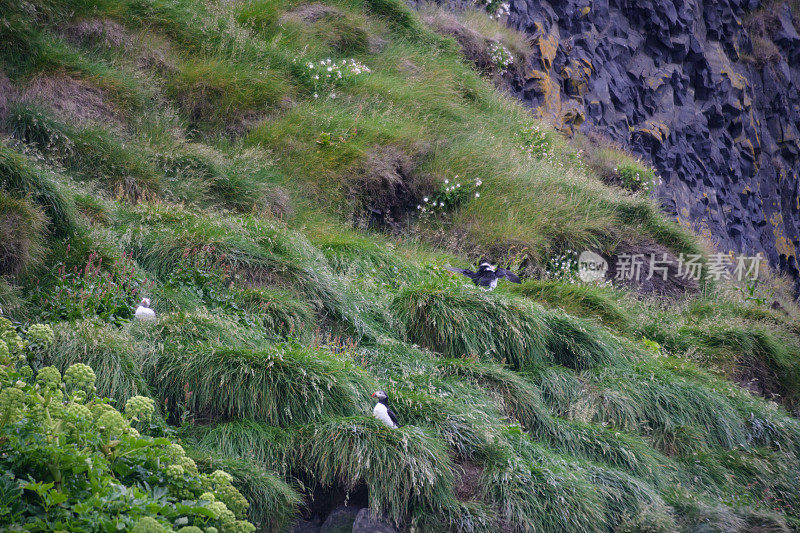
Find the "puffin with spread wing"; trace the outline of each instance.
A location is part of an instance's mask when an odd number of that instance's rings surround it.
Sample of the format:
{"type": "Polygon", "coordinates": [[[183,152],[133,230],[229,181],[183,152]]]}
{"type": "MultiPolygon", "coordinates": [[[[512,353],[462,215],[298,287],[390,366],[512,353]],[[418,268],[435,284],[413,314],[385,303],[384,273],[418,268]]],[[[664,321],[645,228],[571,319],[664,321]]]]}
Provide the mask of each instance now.
{"type": "Polygon", "coordinates": [[[491,290],[495,289],[500,278],[505,278],[514,283],[521,283],[520,278],[511,271],[493,266],[487,262],[482,262],[476,272],[466,269],[456,268],[448,266],[444,268],[450,271],[461,274],[471,279],[478,286],[491,290]]]}

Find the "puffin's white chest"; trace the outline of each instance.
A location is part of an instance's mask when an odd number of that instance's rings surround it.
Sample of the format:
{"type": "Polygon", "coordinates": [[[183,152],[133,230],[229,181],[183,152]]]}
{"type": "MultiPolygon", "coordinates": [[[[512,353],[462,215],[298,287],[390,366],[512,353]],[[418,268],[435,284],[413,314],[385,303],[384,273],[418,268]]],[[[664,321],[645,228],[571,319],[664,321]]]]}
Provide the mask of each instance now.
{"type": "Polygon", "coordinates": [[[494,290],[496,287],[498,283],[498,278],[496,278],[491,281],[489,286],[490,288],[490,290],[494,290]]]}
{"type": "Polygon", "coordinates": [[[378,419],[388,426],[392,428],[396,428],[396,426],[389,416],[387,411],[387,407],[381,403],[377,403],[373,410],[373,415],[378,419]]]}
{"type": "Polygon", "coordinates": [[[150,321],[155,320],[156,316],[154,310],[142,306],[138,306],[136,310],[134,315],[137,320],[150,321]]]}

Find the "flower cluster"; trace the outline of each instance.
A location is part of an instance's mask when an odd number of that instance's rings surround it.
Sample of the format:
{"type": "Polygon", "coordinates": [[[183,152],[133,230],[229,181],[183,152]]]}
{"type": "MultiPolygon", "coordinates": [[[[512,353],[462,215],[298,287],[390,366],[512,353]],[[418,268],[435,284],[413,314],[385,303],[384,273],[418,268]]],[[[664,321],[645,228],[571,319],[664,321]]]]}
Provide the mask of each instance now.
{"type": "Polygon", "coordinates": [[[84,267],[75,266],[70,268],[64,263],[56,264],[53,283],[46,286],[37,286],[37,293],[42,311],[42,318],[48,321],[63,320],[73,320],[94,316],[118,325],[128,321],[132,318],[135,305],[139,300],[141,291],[152,286],[154,283],[138,275],[133,257],[124,253],[109,265],[103,265],[103,258],[96,252],[91,252],[84,267]]]}
{"type": "Polygon", "coordinates": [[[51,327],[45,324],[33,324],[28,328],[27,333],[28,341],[32,344],[36,344],[37,346],[46,347],[50,346],[54,341],[54,333],[51,327]]]}
{"type": "Polygon", "coordinates": [[[370,69],[365,65],[353,59],[343,59],[337,62],[329,58],[316,62],[308,61],[301,70],[302,77],[313,91],[314,99],[326,95],[330,98],[336,98],[335,88],[351,84],[359,75],[372,73],[370,69]]]}
{"type": "Polygon", "coordinates": [[[3,364],[2,355],[9,357],[19,354],[22,350],[24,346],[23,340],[14,327],[11,321],[4,317],[0,317],[0,364],[3,364]]]}
{"type": "Polygon", "coordinates": [[[573,250],[569,249],[559,255],[551,257],[545,269],[545,278],[571,283],[575,283],[579,282],[578,271],[579,264],[578,259],[578,253],[573,250]]]}
{"type": "Polygon", "coordinates": [[[155,411],[155,406],[154,401],[150,398],[142,396],[133,396],[126,401],[125,408],[125,413],[131,420],[135,419],[145,421],[150,421],[155,411]]]}
{"type": "Polygon", "coordinates": [[[491,18],[496,20],[502,17],[509,15],[510,11],[510,3],[502,0],[474,0],[476,6],[484,8],[491,18]]]}
{"type": "Polygon", "coordinates": [[[661,181],[652,169],[639,162],[635,164],[627,164],[621,165],[614,169],[614,173],[619,179],[623,187],[633,192],[641,191],[648,195],[661,181]]]}
{"type": "Polygon", "coordinates": [[[83,364],[68,367],[63,376],[55,367],[44,367],[35,374],[18,372],[13,365],[0,365],[0,470],[3,489],[8,497],[0,525],[17,524],[21,530],[111,531],[209,533],[254,533],[255,527],[245,519],[249,503],[233,484],[233,477],[221,470],[208,474],[201,473],[182,447],[166,439],[141,435],[130,423],[140,417],[151,417],[156,409],[152,399],[136,395],[127,401],[124,415],[109,404],[109,400],[84,391],[96,391],[94,370],[83,364]],[[90,465],[78,469],[74,465],[90,465]],[[91,495],[87,508],[87,494],[91,495]]]}
{"type": "Polygon", "coordinates": [[[550,134],[538,125],[531,123],[522,128],[516,135],[520,141],[520,149],[527,154],[530,159],[546,159],[551,150],[550,134]]]}
{"type": "Polygon", "coordinates": [[[54,333],[49,325],[41,324],[34,324],[29,327],[27,332],[17,331],[13,323],[6,318],[0,316],[0,365],[14,365],[23,372],[32,374],[34,369],[38,369],[41,365],[43,351],[54,343],[54,333]],[[24,333],[25,341],[21,335],[20,332],[24,333]]]}
{"type": "Polygon", "coordinates": [[[85,392],[90,392],[96,379],[96,375],[91,367],[82,363],[76,363],[69,367],[64,374],[64,382],[68,389],[82,390],[85,392]]]}
{"type": "Polygon", "coordinates": [[[501,73],[506,71],[508,67],[512,65],[514,60],[513,55],[505,46],[499,43],[492,43],[490,46],[490,50],[493,63],[501,73]]]}
{"type": "Polygon", "coordinates": [[[444,180],[439,191],[430,196],[426,196],[422,199],[422,203],[417,205],[417,209],[423,217],[446,212],[465,202],[468,198],[480,198],[479,188],[483,185],[481,180],[477,178],[474,182],[468,181],[464,181],[463,185],[457,174],[452,180],[448,179],[444,180]]]}

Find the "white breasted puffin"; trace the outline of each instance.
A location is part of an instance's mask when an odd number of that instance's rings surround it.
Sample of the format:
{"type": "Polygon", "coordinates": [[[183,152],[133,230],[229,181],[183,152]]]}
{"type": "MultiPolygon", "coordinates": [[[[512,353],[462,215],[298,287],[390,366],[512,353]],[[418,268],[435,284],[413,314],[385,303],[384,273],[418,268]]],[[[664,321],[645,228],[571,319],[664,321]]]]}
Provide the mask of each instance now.
{"type": "Polygon", "coordinates": [[[138,306],[135,311],[134,315],[135,319],[143,321],[152,321],[156,319],[156,315],[154,310],[150,308],[150,300],[147,298],[143,298],[138,306]]]}
{"type": "Polygon", "coordinates": [[[378,390],[370,396],[377,398],[378,402],[373,409],[373,415],[379,420],[391,428],[399,428],[400,425],[395,414],[388,406],[388,395],[382,390],[378,390]]]}
{"type": "Polygon", "coordinates": [[[479,266],[477,273],[467,269],[456,268],[448,266],[444,268],[450,271],[462,274],[470,278],[476,285],[493,290],[497,285],[498,279],[505,278],[514,283],[521,283],[520,278],[509,270],[495,267],[486,262],[482,262],[479,266]]]}

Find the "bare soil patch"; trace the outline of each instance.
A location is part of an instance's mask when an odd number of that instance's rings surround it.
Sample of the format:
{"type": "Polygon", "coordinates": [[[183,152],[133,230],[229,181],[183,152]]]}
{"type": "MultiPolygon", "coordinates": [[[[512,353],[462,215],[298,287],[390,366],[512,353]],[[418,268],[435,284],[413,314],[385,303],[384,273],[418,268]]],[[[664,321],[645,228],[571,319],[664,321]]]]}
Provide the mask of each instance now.
{"type": "Polygon", "coordinates": [[[483,467],[468,461],[466,461],[459,464],[461,472],[461,476],[458,480],[455,486],[456,494],[460,501],[476,500],[479,492],[480,480],[483,473],[483,467]]]}

